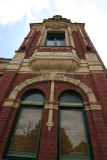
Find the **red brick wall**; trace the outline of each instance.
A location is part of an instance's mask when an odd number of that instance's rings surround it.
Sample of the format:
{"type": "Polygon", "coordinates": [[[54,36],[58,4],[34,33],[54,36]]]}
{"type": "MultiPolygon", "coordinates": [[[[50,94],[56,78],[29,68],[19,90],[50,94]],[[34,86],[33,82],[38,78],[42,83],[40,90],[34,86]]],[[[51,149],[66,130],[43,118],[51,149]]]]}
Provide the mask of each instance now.
{"type": "MultiPolygon", "coordinates": [[[[102,105],[103,110],[101,111],[94,110],[92,111],[86,111],[86,114],[90,136],[92,147],[94,158],[94,160],[107,160],[107,106],[107,79],[106,75],[102,73],[102,74],[92,73],[94,74],[88,75],[67,75],[70,77],[80,81],[85,84],[90,88],[91,88],[96,97],[98,102],[102,105]]],[[[15,108],[11,108],[11,106],[7,107],[2,107],[3,100],[8,97],[14,88],[21,83],[28,79],[34,78],[40,75],[32,74],[19,74],[15,72],[5,72],[3,76],[0,80],[0,157],[2,157],[3,153],[4,153],[9,136],[14,120],[16,113],[17,109],[15,108]]],[[[40,144],[39,155],[39,160],[57,160],[57,156],[58,130],[58,110],[54,110],[53,116],[53,120],[54,126],[53,126],[51,131],[49,133],[47,125],[46,124],[48,120],[48,116],[49,112],[47,108],[44,111],[42,129],[40,144]]],[[[55,91],[54,95],[55,97],[55,101],[58,101],[58,97],[62,91],[72,89],[70,90],[75,90],[81,94],[85,102],[89,101],[88,100],[85,94],[82,90],[78,88],[78,87],[68,83],[62,82],[55,82],[55,91]]],[[[39,82],[31,85],[23,89],[19,94],[17,98],[17,99],[21,99],[22,95],[28,90],[34,88],[42,90],[45,93],[47,102],[50,98],[50,93],[51,83],[49,82],[39,82]]],[[[86,46],[81,35],[79,30],[76,31],[78,32],[73,32],[74,41],[76,49],[78,55],[80,59],[85,59],[84,53],[87,51],[86,46]]],[[[32,35],[27,44],[25,52],[26,52],[26,58],[30,58],[30,56],[32,56],[41,33],[35,30],[32,35]]],[[[67,52],[72,51],[72,47],[71,49],[51,49],[41,48],[43,49],[38,49],[38,51],[43,52],[67,52]]],[[[87,34],[84,29],[82,31],[86,40],[89,45],[90,43],[92,47],[91,51],[95,51],[95,49],[87,34]]],[[[23,43],[24,44],[26,40],[26,38],[23,43]]],[[[101,59],[98,56],[99,60],[101,59]]],[[[21,51],[20,49],[19,47],[19,51],[21,51]]],[[[96,54],[98,57],[97,53],[96,54]]]]}
{"type": "Polygon", "coordinates": [[[10,89],[11,86],[17,73],[15,72],[5,72],[1,79],[0,80],[0,109],[1,107],[1,106],[4,100],[5,97],[6,99],[7,94],[10,89]]]}
{"type": "Polygon", "coordinates": [[[82,28],[82,32],[86,40],[87,44],[91,45],[91,50],[92,52],[96,52],[96,50],[94,46],[87,33],[84,28],[83,30],[82,28]]]}
{"type": "MultiPolygon", "coordinates": [[[[106,133],[107,129],[106,122],[104,117],[104,113],[101,111],[87,111],[86,113],[87,117],[91,140],[93,153],[95,158],[95,160],[106,160],[106,146],[107,148],[106,141],[106,133]]],[[[54,126],[52,128],[51,132],[48,132],[48,128],[47,128],[46,124],[48,120],[48,110],[47,108],[44,112],[43,121],[41,138],[40,145],[39,158],[40,160],[44,159],[56,160],[57,154],[57,141],[58,117],[58,110],[54,110],[53,119],[54,126]]],[[[11,107],[6,107],[2,108],[0,120],[1,136],[1,144],[3,144],[1,150],[1,154],[3,154],[11,128],[12,125],[14,120],[15,114],[17,109],[11,109],[11,107]]],[[[78,91],[83,97],[85,102],[88,99],[86,98],[84,93],[73,85],[64,83],[56,82],[55,85],[55,99],[57,102],[59,94],[62,92],[62,91],[70,89],[78,91]]],[[[46,94],[47,100],[49,100],[50,90],[50,82],[43,82],[35,84],[34,84],[24,89],[17,98],[19,99],[25,91],[29,90],[27,89],[36,88],[41,89],[46,94]]],[[[90,87],[93,83],[87,78],[88,80],[87,84],[90,81],[90,87]]]]}
{"type": "Polygon", "coordinates": [[[32,36],[31,42],[28,48],[27,53],[25,58],[30,58],[34,52],[35,49],[38,41],[41,34],[41,32],[39,31],[35,31],[35,34],[33,38],[32,36]]]}
{"type": "Polygon", "coordinates": [[[103,111],[98,111],[94,110],[96,111],[92,110],[94,111],[88,111],[86,112],[88,121],[88,124],[91,140],[93,150],[94,158],[96,160],[106,160],[107,158],[107,151],[106,153],[107,149],[107,125],[106,121],[107,122],[104,117],[103,111]]]}
{"type": "Polygon", "coordinates": [[[8,93],[7,94],[7,98],[9,96],[12,91],[13,91],[15,87],[25,81],[25,80],[34,78],[40,75],[34,74],[25,74],[27,73],[23,74],[19,74],[17,73],[10,88],[9,89],[8,93]]]}
{"type": "Polygon", "coordinates": [[[0,157],[1,159],[5,151],[9,136],[9,135],[11,131],[12,126],[13,124],[17,109],[16,108],[8,107],[3,107],[1,111],[0,122],[0,157]]]}
{"type": "Polygon", "coordinates": [[[36,47],[38,40],[40,36],[41,32],[39,31],[34,30],[33,35],[32,33],[31,37],[29,37],[31,32],[33,31],[31,29],[29,33],[27,36],[24,40],[20,47],[19,47],[18,51],[21,52],[26,52],[26,57],[24,58],[30,58],[32,55],[36,47]],[[26,49],[25,47],[25,50],[21,50],[21,46],[24,45],[25,45],[26,49]],[[30,41],[28,41],[26,45],[26,42],[28,40],[30,41]]]}
{"type": "Polygon", "coordinates": [[[104,117],[107,118],[107,79],[105,74],[99,74],[101,75],[97,74],[92,74],[92,76],[95,88],[97,93],[99,97],[99,100],[103,108],[103,112],[105,113],[102,113],[106,116],[104,117]]]}
{"type": "MultiPolygon", "coordinates": [[[[106,150],[107,146],[107,138],[106,140],[107,134],[107,108],[106,110],[107,102],[107,79],[104,73],[100,74],[95,74],[89,75],[72,75],[68,77],[81,80],[83,84],[84,83],[90,88],[92,89],[97,99],[101,104],[103,108],[103,111],[88,111],[86,112],[91,140],[94,157],[95,160],[106,160],[107,158],[106,150]]],[[[54,110],[53,119],[53,121],[54,125],[51,131],[52,132],[48,132],[48,128],[47,128],[46,124],[48,120],[48,110],[47,108],[44,112],[43,121],[42,131],[40,145],[39,158],[40,160],[45,159],[55,160],[57,156],[57,137],[58,115],[57,110],[54,110]],[[44,141],[44,137],[46,138],[44,141]]],[[[14,121],[15,114],[17,109],[9,107],[1,107],[0,122],[0,136],[1,134],[0,144],[2,144],[0,150],[0,155],[2,156],[5,149],[6,145],[12,125],[14,121]]],[[[28,79],[36,77],[38,75],[26,74],[17,74],[14,72],[6,72],[0,81],[0,84],[3,84],[5,82],[6,86],[1,85],[3,92],[1,92],[1,100],[2,102],[4,98],[8,97],[11,92],[15,87],[16,86],[28,79]]],[[[84,100],[84,101],[88,101],[86,96],[85,95],[82,90],[81,90],[77,87],[68,83],[62,82],[55,82],[55,99],[57,102],[59,96],[61,92],[68,89],[75,90],[81,94],[84,100]]],[[[22,90],[20,94],[18,95],[17,99],[20,99],[24,92],[25,92],[30,89],[35,88],[40,89],[44,92],[46,96],[46,100],[49,100],[50,96],[50,92],[51,84],[50,82],[40,82],[31,85],[22,90]]]]}
{"type": "MultiPolygon", "coordinates": [[[[97,77],[96,82],[93,81],[93,77],[86,76],[87,78],[87,80],[84,80],[86,84],[88,86],[92,86],[89,88],[92,88],[97,96],[99,101],[99,103],[101,103],[103,108],[103,112],[102,110],[98,110],[86,111],[87,118],[88,122],[88,124],[91,140],[93,153],[94,155],[94,159],[97,160],[105,160],[107,159],[107,155],[106,151],[107,147],[107,118],[106,118],[107,116],[105,115],[107,111],[106,104],[107,106],[107,93],[104,86],[106,85],[106,79],[103,77],[106,76],[102,74],[101,79],[97,77]],[[97,95],[99,91],[100,93],[101,94],[97,95]]],[[[85,102],[87,99],[82,91],[74,86],[70,84],[65,84],[64,82],[60,83],[61,82],[56,82],[55,89],[55,100],[58,100],[58,97],[62,91],[70,89],[78,91],[83,97],[85,102]]],[[[84,76],[79,76],[81,77],[77,79],[79,79],[83,82],[82,78],[84,79],[84,76]]],[[[78,77],[76,76],[75,76],[76,79],[78,77]]],[[[96,77],[95,74],[94,76],[96,77]]],[[[74,76],[72,77],[74,78],[74,76]]]]}
{"type": "Polygon", "coordinates": [[[47,127],[46,124],[48,120],[48,116],[49,112],[48,109],[45,109],[44,113],[43,122],[42,129],[41,138],[40,145],[39,156],[39,160],[57,160],[57,140],[58,132],[57,134],[58,130],[57,132],[58,126],[58,110],[54,110],[53,115],[53,122],[54,124],[50,132],[49,132],[47,127]]]}
{"type": "Polygon", "coordinates": [[[81,38],[79,37],[77,32],[75,31],[72,32],[72,33],[74,40],[74,42],[77,54],[80,59],[85,59],[84,52],[84,50],[81,44],[81,38]]]}
{"type": "Polygon", "coordinates": [[[50,98],[50,93],[51,83],[46,81],[47,82],[41,82],[35,83],[27,87],[21,91],[21,94],[20,92],[17,98],[17,99],[21,99],[22,95],[27,91],[31,89],[35,89],[33,88],[38,89],[39,89],[44,92],[46,97],[46,101],[48,101],[50,98]]]}
{"type": "Polygon", "coordinates": [[[83,98],[86,103],[88,101],[86,96],[84,95],[83,91],[78,88],[75,86],[71,84],[63,82],[55,82],[55,91],[54,95],[55,97],[55,101],[58,101],[59,96],[63,91],[70,90],[74,90],[78,92],[79,94],[80,92],[80,94],[83,98]]]}

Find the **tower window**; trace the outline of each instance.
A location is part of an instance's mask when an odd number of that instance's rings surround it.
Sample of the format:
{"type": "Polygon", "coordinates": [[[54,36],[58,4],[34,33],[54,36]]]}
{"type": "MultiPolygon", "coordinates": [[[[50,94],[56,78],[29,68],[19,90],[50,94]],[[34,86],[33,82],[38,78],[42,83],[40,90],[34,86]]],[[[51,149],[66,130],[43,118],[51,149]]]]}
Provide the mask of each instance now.
{"type": "Polygon", "coordinates": [[[65,46],[65,33],[47,33],[46,46],[65,46]]]}

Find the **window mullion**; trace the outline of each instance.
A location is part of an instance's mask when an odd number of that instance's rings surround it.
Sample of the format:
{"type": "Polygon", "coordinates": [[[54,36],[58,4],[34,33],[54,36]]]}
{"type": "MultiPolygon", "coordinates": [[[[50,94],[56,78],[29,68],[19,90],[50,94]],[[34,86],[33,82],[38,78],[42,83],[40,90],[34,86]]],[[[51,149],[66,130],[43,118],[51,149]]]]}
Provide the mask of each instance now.
{"type": "Polygon", "coordinates": [[[55,37],[55,46],[57,46],[57,39],[55,37]]]}

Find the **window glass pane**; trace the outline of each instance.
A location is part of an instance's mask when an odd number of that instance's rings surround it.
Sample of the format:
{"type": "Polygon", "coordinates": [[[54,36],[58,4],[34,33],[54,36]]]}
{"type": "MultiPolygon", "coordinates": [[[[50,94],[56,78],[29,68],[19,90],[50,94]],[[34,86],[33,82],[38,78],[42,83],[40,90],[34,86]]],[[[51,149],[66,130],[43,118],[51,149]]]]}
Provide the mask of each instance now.
{"type": "Polygon", "coordinates": [[[24,101],[29,101],[42,102],[44,101],[44,96],[40,94],[36,93],[32,93],[34,94],[27,95],[24,99],[24,101]]]}
{"type": "Polygon", "coordinates": [[[49,46],[64,46],[65,44],[65,34],[60,34],[48,33],[47,36],[46,45],[49,46]]]}
{"type": "Polygon", "coordinates": [[[62,110],[61,111],[61,126],[60,130],[61,140],[61,155],[87,155],[88,153],[88,151],[86,141],[84,128],[83,123],[82,116],[82,112],[80,111],[63,110],[62,110]]]}
{"type": "Polygon", "coordinates": [[[58,34],[60,35],[56,35],[56,45],[59,46],[64,46],[65,44],[65,35],[63,34],[58,34]]]}
{"type": "Polygon", "coordinates": [[[55,40],[49,40],[47,39],[46,45],[49,46],[55,46],[55,40]]]}
{"type": "Polygon", "coordinates": [[[37,147],[39,135],[40,125],[41,121],[41,117],[42,109],[25,108],[22,108],[21,113],[17,126],[12,142],[10,149],[10,151],[22,152],[26,152],[35,153],[37,152],[37,147]]]}
{"type": "Polygon", "coordinates": [[[60,102],[65,103],[81,103],[81,101],[79,97],[75,95],[71,94],[66,94],[64,95],[60,98],[60,102]]]}
{"type": "Polygon", "coordinates": [[[47,37],[46,45],[49,46],[54,46],[55,44],[55,36],[51,34],[48,34],[47,37]]]}
{"type": "Polygon", "coordinates": [[[65,44],[65,39],[60,40],[62,39],[57,39],[56,41],[56,45],[59,46],[64,46],[65,44]]]}

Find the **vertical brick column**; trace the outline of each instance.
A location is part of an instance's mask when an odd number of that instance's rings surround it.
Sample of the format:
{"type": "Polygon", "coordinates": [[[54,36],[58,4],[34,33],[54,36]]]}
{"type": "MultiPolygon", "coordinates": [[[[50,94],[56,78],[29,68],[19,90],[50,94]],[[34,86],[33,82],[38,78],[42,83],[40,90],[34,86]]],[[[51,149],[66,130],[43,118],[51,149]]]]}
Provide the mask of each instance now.
{"type": "Polygon", "coordinates": [[[102,156],[101,160],[107,160],[107,121],[106,121],[104,116],[103,111],[94,111],[92,112],[95,125],[95,128],[97,133],[98,139],[100,146],[100,151],[102,155],[102,156]]]}
{"type": "Polygon", "coordinates": [[[3,155],[4,149],[5,148],[8,137],[10,130],[11,127],[9,127],[10,125],[9,122],[11,121],[14,116],[11,117],[9,121],[9,118],[11,111],[11,107],[2,107],[2,104],[7,95],[8,91],[9,91],[12,84],[16,75],[16,72],[5,72],[3,76],[0,80],[0,158],[3,155]],[[9,126],[7,126],[7,121],[9,125],[9,126]]]}
{"type": "Polygon", "coordinates": [[[96,128],[93,116],[92,111],[86,111],[86,114],[88,123],[88,127],[89,129],[91,142],[92,148],[94,159],[95,160],[102,160],[102,155],[100,151],[101,147],[100,149],[100,145],[96,130],[96,128]]]}
{"type": "Polygon", "coordinates": [[[11,132],[11,130],[14,120],[16,114],[17,108],[7,107],[3,107],[1,112],[0,127],[0,134],[1,132],[0,139],[0,158],[2,158],[6,147],[10,132],[11,132]]]}
{"type": "Polygon", "coordinates": [[[43,122],[42,129],[41,138],[40,145],[39,154],[39,158],[37,159],[42,160],[57,160],[57,138],[58,130],[57,132],[58,126],[58,110],[56,109],[54,109],[53,116],[53,122],[54,124],[51,130],[52,131],[48,131],[48,126],[47,128],[46,124],[48,120],[48,109],[45,109],[44,111],[43,122]]]}
{"type": "Polygon", "coordinates": [[[16,75],[16,72],[5,72],[1,79],[0,80],[0,109],[1,107],[1,106],[4,100],[5,97],[6,99],[6,96],[13,82],[16,75]]]}
{"type": "Polygon", "coordinates": [[[105,119],[107,116],[107,79],[105,73],[103,74],[104,73],[101,74],[97,73],[99,74],[95,73],[97,74],[92,74],[92,78],[95,85],[95,87],[99,97],[99,101],[100,101],[103,108],[104,113],[103,111],[104,116],[105,114],[105,119]]]}

